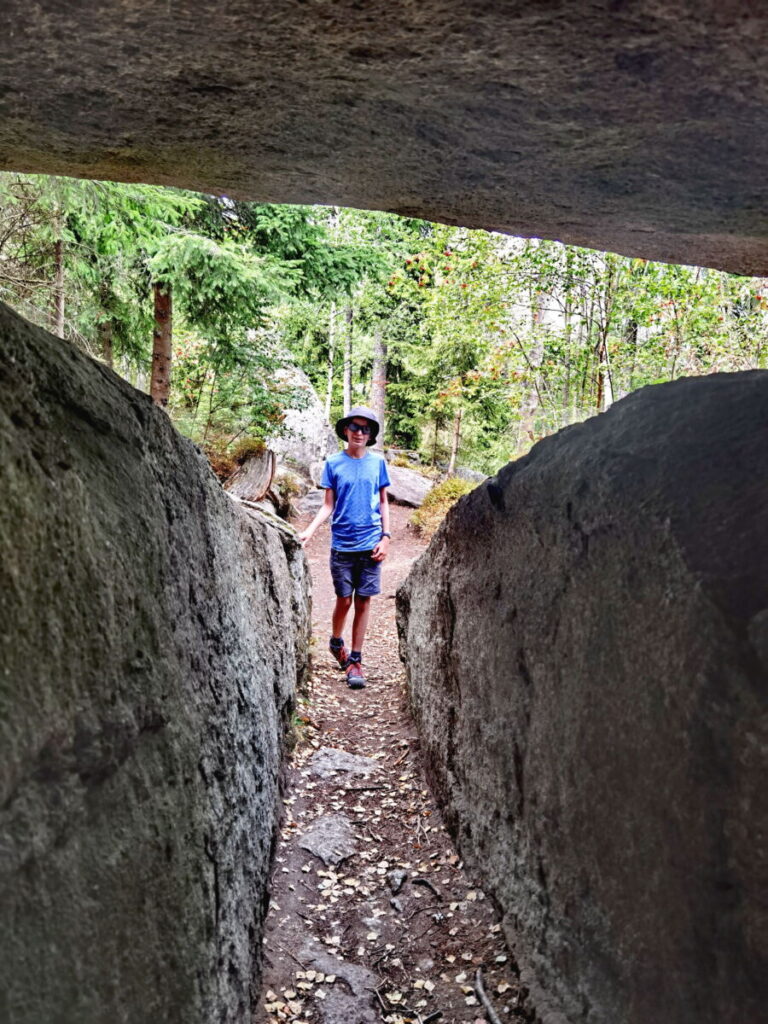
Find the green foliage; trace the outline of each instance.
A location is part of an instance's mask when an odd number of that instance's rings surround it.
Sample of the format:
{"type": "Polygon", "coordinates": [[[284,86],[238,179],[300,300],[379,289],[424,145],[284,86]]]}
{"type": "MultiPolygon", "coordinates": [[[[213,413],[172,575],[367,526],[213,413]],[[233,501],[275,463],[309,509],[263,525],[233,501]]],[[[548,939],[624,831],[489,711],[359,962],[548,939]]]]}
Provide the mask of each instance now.
{"type": "Polygon", "coordinates": [[[186,321],[207,338],[213,348],[218,349],[214,358],[221,364],[238,365],[240,360],[238,349],[247,328],[263,325],[267,306],[277,300],[290,277],[292,268],[266,256],[259,256],[244,246],[229,242],[220,242],[189,232],[182,231],[165,235],[148,262],[148,269],[153,281],[172,287],[175,302],[180,305],[186,321]]]}
{"type": "Polygon", "coordinates": [[[450,477],[442,482],[437,484],[429,491],[420,507],[414,511],[410,519],[411,523],[421,535],[427,538],[431,538],[449,510],[460,498],[474,490],[477,485],[469,481],[454,477],[450,477]]]}
{"type": "Polygon", "coordinates": [[[232,453],[232,458],[237,464],[242,465],[251,455],[261,455],[265,452],[266,448],[264,441],[258,438],[245,438],[235,444],[232,453]]]}
{"type": "Polygon", "coordinates": [[[147,384],[153,328],[152,284],[161,282],[173,295],[174,360],[169,410],[179,428],[225,458],[239,439],[263,440],[282,431],[285,409],[307,400],[290,371],[295,362],[303,368],[334,419],[343,413],[345,347],[352,403],[370,403],[375,341],[386,345],[386,442],[421,452],[425,460],[444,469],[451,458],[489,473],[559,427],[605,409],[616,399],[641,386],[686,375],[765,367],[768,348],[768,283],[701,268],[666,265],[532,239],[527,240],[353,210],[257,204],[149,186],[0,174],[0,296],[37,324],[60,329],[62,314],[64,335],[141,386],[147,384]]]}
{"type": "Polygon", "coordinates": [[[159,283],[172,292],[179,364],[175,369],[171,407],[180,427],[201,441],[220,431],[234,436],[251,429],[262,435],[280,432],[285,404],[300,404],[304,394],[287,384],[284,371],[290,360],[272,328],[271,307],[286,298],[348,291],[375,258],[353,246],[331,244],[326,229],[326,211],[241,203],[153,187],[0,174],[0,294],[41,325],[55,326],[55,309],[65,308],[64,333],[92,355],[104,357],[127,375],[147,374],[152,336],[152,283],[159,283]]]}
{"type": "Polygon", "coordinates": [[[286,408],[302,409],[308,401],[307,393],[293,381],[289,358],[279,349],[276,339],[264,331],[254,331],[228,340],[226,344],[217,344],[194,332],[188,332],[178,338],[174,353],[174,382],[169,409],[179,429],[203,445],[218,437],[225,445],[236,442],[245,435],[264,441],[267,437],[280,435],[284,431],[283,421],[286,408]]]}
{"type": "Polygon", "coordinates": [[[686,374],[764,365],[767,321],[761,283],[700,268],[670,266],[536,240],[521,240],[463,229],[435,227],[426,245],[405,260],[389,281],[390,290],[405,301],[420,303],[420,345],[409,354],[410,379],[421,382],[421,451],[435,462],[446,461],[458,415],[462,413],[460,458],[489,473],[547,433],[608,406],[615,399],[640,386],[686,374]]]}
{"type": "Polygon", "coordinates": [[[302,299],[326,299],[350,293],[363,276],[370,273],[382,273],[382,254],[368,246],[358,244],[354,239],[345,240],[334,238],[331,229],[335,212],[316,207],[257,204],[216,197],[206,197],[204,205],[195,218],[192,226],[202,234],[220,241],[231,240],[258,254],[268,253],[288,275],[282,283],[282,290],[302,299]]]}

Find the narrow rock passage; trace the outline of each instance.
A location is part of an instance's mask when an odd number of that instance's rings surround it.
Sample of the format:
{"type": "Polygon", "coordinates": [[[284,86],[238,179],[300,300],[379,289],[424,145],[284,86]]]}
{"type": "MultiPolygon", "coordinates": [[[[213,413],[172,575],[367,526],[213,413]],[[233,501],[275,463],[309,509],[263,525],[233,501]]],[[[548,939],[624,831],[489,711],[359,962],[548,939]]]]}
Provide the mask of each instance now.
{"type": "Polygon", "coordinates": [[[299,738],[290,770],[282,837],[277,852],[265,946],[264,985],[255,1024],[305,1020],[325,1024],[418,1024],[490,1021],[475,984],[479,969],[485,995],[501,1021],[531,1021],[517,977],[490,900],[463,870],[425,783],[415,730],[406,704],[404,675],[397,653],[394,594],[423,547],[406,525],[410,510],[392,506],[392,551],[384,567],[382,594],[376,601],[363,658],[370,684],[363,691],[350,691],[327,651],[328,625],[334,597],[327,568],[328,528],[323,526],[307,549],[313,576],[314,671],[310,699],[299,706],[299,738]]]}

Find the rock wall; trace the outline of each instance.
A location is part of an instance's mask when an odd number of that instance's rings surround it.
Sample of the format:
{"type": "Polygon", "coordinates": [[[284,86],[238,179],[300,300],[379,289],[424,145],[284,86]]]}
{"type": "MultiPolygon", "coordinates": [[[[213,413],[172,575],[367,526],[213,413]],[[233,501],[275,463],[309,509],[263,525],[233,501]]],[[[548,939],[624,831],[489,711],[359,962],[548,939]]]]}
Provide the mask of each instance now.
{"type": "Polygon", "coordinates": [[[266,882],[276,824],[281,753],[296,680],[307,670],[308,618],[306,563],[289,534],[235,508],[194,446],[177,435],[164,413],[105,368],[0,307],[0,792],[0,1019],[6,1024],[102,1024],[107,1021],[207,1024],[250,1020],[266,900],[266,882]]]}
{"type": "Polygon", "coordinates": [[[261,201],[310,202],[392,210],[401,214],[571,242],[673,262],[700,263],[751,274],[768,273],[768,63],[768,12],[763,5],[725,0],[600,1],[589,4],[432,0],[394,5],[377,0],[306,4],[277,0],[257,8],[248,0],[205,5],[189,0],[103,0],[98,3],[6,0],[0,6],[0,168],[167,184],[261,201]]]}
{"type": "Polygon", "coordinates": [[[551,436],[456,505],[398,595],[399,626],[413,704],[437,788],[463,855],[477,865],[504,912],[504,925],[544,1021],[598,1024],[742,1024],[763,1019],[768,1001],[768,594],[768,373],[759,371],[666,383],[634,393],[605,414],[551,436]]]}

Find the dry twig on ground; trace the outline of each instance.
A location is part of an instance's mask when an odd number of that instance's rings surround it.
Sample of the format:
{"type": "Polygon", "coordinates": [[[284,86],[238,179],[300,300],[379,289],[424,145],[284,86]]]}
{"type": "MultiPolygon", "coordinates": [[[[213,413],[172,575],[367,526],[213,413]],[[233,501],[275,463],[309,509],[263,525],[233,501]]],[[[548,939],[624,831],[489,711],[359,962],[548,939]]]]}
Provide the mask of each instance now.
{"type": "Polygon", "coordinates": [[[486,1012],[486,1015],[490,1024],[501,1024],[501,1021],[496,1012],[488,996],[485,991],[482,978],[482,970],[478,967],[475,978],[475,991],[486,1012]]]}

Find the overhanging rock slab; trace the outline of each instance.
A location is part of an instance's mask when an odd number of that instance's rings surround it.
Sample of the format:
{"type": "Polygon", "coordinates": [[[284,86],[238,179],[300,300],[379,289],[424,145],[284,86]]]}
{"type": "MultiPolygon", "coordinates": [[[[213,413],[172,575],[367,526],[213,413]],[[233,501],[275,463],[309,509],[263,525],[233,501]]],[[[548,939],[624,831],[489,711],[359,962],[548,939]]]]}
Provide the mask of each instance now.
{"type": "Polygon", "coordinates": [[[0,168],[169,184],[256,200],[342,204],[561,240],[673,262],[699,263],[752,274],[768,272],[768,64],[768,12],[756,5],[708,0],[702,3],[487,3],[480,0],[430,0],[412,5],[356,2],[257,5],[241,0],[212,4],[108,0],[97,4],[5,0],[0,11],[0,168]]]}

